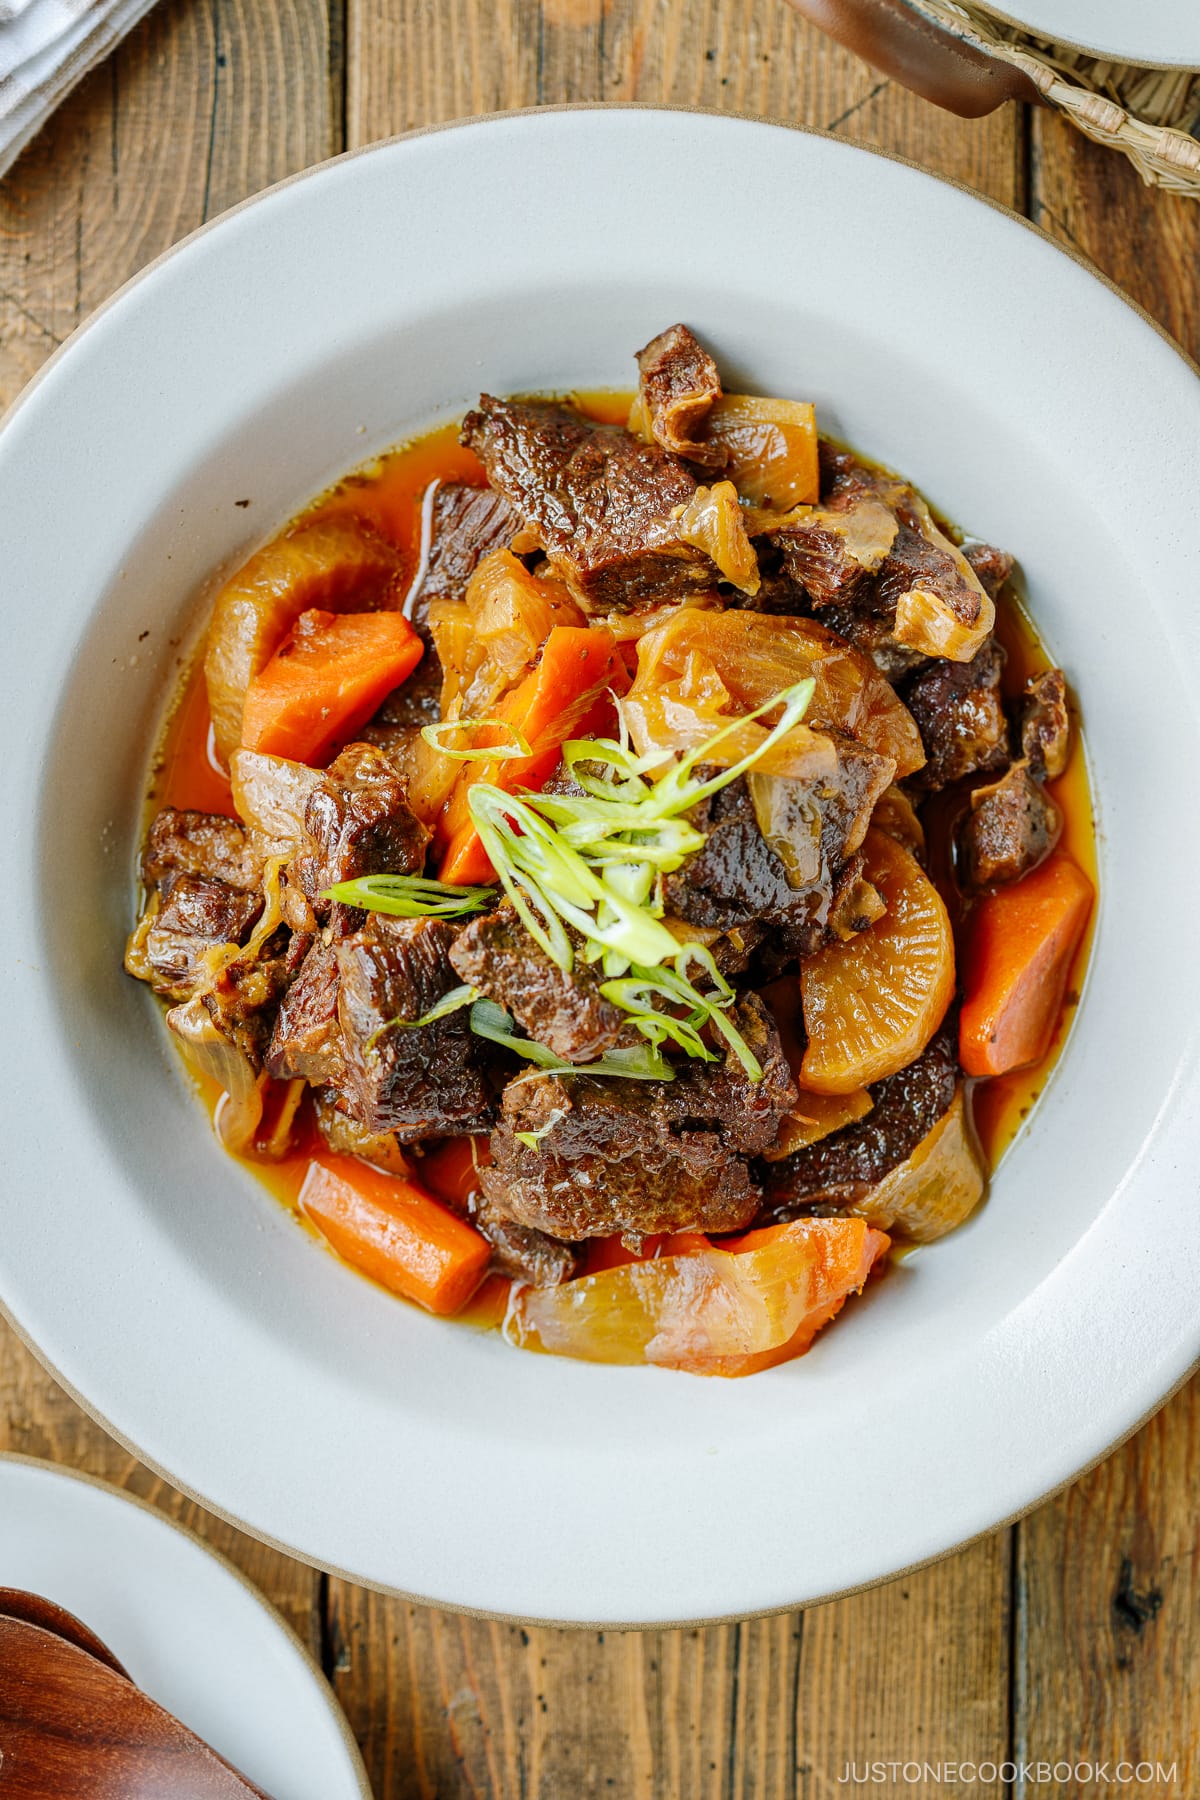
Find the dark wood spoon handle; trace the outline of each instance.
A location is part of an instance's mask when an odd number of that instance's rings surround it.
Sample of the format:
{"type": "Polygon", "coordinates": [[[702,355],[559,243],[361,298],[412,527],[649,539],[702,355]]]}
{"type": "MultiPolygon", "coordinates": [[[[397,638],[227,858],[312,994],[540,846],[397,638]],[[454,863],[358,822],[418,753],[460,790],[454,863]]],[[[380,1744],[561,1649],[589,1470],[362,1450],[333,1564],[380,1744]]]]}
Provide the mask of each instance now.
{"type": "Polygon", "coordinates": [[[269,1796],[234,1769],[128,1679],[89,1652],[40,1626],[7,1617],[0,1619],[0,1795],[3,1800],[269,1800],[269,1796]]]}
{"type": "Polygon", "coordinates": [[[1011,98],[1040,103],[1042,99],[1030,78],[1024,72],[946,30],[908,0],[792,0],[792,5],[818,27],[891,78],[947,110],[967,118],[989,113],[1011,98]]]}
{"type": "Polygon", "coordinates": [[[44,1597],[22,1590],[0,1587],[0,1617],[23,1621],[42,1628],[86,1651],[117,1674],[129,1679],[128,1673],[105,1643],[71,1612],[44,1597]]]}

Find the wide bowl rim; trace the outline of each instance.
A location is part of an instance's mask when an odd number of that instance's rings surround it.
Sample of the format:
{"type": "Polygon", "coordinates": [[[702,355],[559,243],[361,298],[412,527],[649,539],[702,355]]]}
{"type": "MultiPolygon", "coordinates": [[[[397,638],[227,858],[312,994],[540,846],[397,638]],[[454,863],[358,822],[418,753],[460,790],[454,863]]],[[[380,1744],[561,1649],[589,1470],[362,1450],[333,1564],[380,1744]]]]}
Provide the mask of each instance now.
{"type": "MultiPolygon", "coordinates": [[[[1193,375],[1200,373],[1163,327],[1074,249],[1055,243],[1020,214],[956,181],[933,175],[909,159],[851,144],[830,133],[811,130],[782,121],[752,120],[705,109],[679,107],[629,106],[602,103],[526,109],[516,114],[491,115],[427,127],[348,152],[294,175],[207,222],[139,271],[72,333],[38,371],[0,420],[0,454],[7,428],[84,337],[133,291],[227,220],[269,202],[283,190],[319,178],[330,169],[351,161],[379,156],[416,139],[567,113],[649,116],[678,114],[826,140],[846,151],[895,163],[930,181],[986,203],[993,211],[1024,226],[1043,245],[1049,245],[1098,281],[1163,341],[1193,375]]],[[[51,1355],[41,1349],[2,1298],[0,1309],[29,1348],[92,1417],[143,1461],[186,1494],[256,1538],[316,1567],[331,1569],[363,1585],[421,1603],[490,1618],[528,1619],[586,1629],[589,1623],[612,1626],[612,1618],[552,1620],[545,1614],[471,1607],[459,1598],[445,1599],[398,1587],[333,1563],[279,1539],[212,1500],[150,1456],[59,1372],[51,1355]]],[[[1133,1418],[1124,1417],[1089,1460],[1054,1481],[1000,1519],[967,1533],[944,1548],[863,1580],[753,1608],[629,1621],[638,1628],[704,1623],[784,1612],[819,1599],[855,1592],[908,1570],[923,1567],[1027,1513],[1097,1463],[1140,1427],[1188,1378],[1198,1359],[1194,1351],[1183,1365],[1176,1344],[1169,1389],[1146,1403],[1133,1418]]]]}

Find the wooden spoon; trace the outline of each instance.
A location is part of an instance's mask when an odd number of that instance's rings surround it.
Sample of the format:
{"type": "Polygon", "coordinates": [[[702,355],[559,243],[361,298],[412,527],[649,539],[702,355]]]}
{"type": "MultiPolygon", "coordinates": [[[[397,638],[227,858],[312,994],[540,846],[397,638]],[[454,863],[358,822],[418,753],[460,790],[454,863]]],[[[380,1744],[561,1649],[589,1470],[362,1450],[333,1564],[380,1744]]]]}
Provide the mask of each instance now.
{"type": "Polygon", "coordinates": [[[6,1616],[0,1618],[0,1793],[4,1800],[249,1800],[270,1799],[104,1659],[44,1626],[6,1616]]]}
{"type": "Polygon", "coordinates": [[[73,1614],[50,1600],[27,1591],[0,1587],[0,1617],[20,1620],[43,1628],[86,1651],[117,1674],[129,1679],[127,1672],[103,1641],[73,1614]]]}

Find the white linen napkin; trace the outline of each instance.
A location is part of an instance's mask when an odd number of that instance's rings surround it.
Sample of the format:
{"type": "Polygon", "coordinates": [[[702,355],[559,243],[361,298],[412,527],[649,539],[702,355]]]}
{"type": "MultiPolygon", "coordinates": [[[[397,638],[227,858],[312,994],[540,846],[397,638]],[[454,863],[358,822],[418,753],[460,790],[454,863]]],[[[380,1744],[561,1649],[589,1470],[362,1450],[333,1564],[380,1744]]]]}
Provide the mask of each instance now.
{"type": "Polygon", "coordinates": [[[104,58],[148,10],[154,0],[0,0],[0,176],[5,171],[77,82],[104,58]]]}

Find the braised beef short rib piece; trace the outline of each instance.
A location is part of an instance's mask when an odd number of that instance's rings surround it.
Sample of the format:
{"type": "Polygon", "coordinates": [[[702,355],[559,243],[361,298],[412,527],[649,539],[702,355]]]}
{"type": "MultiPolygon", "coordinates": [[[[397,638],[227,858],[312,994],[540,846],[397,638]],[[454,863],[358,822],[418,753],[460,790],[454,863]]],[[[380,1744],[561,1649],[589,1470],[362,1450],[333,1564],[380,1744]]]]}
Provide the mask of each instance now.
{"type": "Polygon", "coordinates": [[[202,975],[202,959],[207,952],[226,943],[243,944],[263,910],[263,895],[244,892],[220,880],[185,874],[167,874],[161,890],[165,897],[145,936],[145,953],[154,991],[165,998],[184,1000],[190,997],[202,975]]]}
{"type": "Polygon", "coordinates": [[[338,1017],[338,966],[334,949],[318,938],[313,941],[295,979],[283,997],[275,1022],[266,1056],[267,1070],[274,1078],[284,1080],[303,1078],[317,1086],[341,1086],[345,1073],[341,1034],[338,1017]]]}
{"type": "Polygon", "coordinates": [[[484,1192],[476,1198],[472,1221],[492,1245],[492,1267],[499,1274],[540,1287],[554,1286],[573,1277],[578,1267],[579,1255],[574,1247],[541,1231],[519,1223],[496,1206],[484,1192]]]}
{"type": "Polygon", "coordinates": [[[972,791],[971,808],[959,830],[960,876],[965,888],[978,892],[1018,881],[1044,860],[1056,843],[1063,823],[1058,809],[1031,774],[1025,761],[1015,762],[998,781],[972,791]]]}
{"type": "Polygon", "coordinates": [[[1010,553],[986,543],[970,543],[963,546],[963,552],[988,596],[994,601],[1010,577],[1015,566],[1015,559],[1010,553]]]}
{"type": "Polygon", "coordinates": [[[872,1087],[873,1108],[864,1118],[776,1162],[760,1164],[765,1193],[762,1222],[833,1213],[860,1205],[871,1187],[908,1158],[951,1105],[960,1078],[954,1026],[946,1024],[912,1064],[872,1087]]]}
{"type": "Polygon", "coordinates": [[[190,810],[167,807],[160,810],[150,826],[142,858],[142,877],[147,888],[162,887],[167,875],[184,874],[223,881],[229,886],[249,892],[258,890],[262,877],[262,859],[253,848],[242,825],[234,818],[190,810]]]}
{"type": "Polygon", "coordinates": [[[493,1164],[480,1175],[487,1198],[502,1214],[568,1242],[619,1232],[631,1239],[678,1229],[729,1232],[747,1223],[759,1207],[760,1191],[746,1159],[768,1147],[798,1095],[773,1022],[756,995],[748,995],[736,1006],[735,1022],[764,1068],[763,1081],[752,1083],[731,1053],[718,1063],[681,1062],[672,1082],[640,1082],[542,1074],[510,1082],[503,1095],[501,1120],[491,1139],[493,1164]],[[535,1149],[517,1139],[517,1131],[540,1134],[535,1149]]]}
{"type": "Polygon", "coordinates": [[[708,470],[723,469],[728,459],[727,447],[708,438],[708,420],[714,403],[722,397],[722,387],[716,365],[686,325],[676,323],[650,341],[637,355],[640,394],[654,439],[666,450],[708,470]]]}
{"type": "Polygon", "coordinates": [[[1070,721],[1065,677],[1060,669],[1050,669],[1028,679],[1022,703],[1020,730],[1022,754],[1036,778],[1056,779],[1065,771],[1070,751],[1070,721]]]}
{"type": "Polygon", "coordinates": [[[336,937],[362,920],[362,911],[332,904],[322,897],[324,890],[338,883],[377,873],[408,874],[422,871],[429,834],[407,805],[407,785],[378,747],[360,741],[347,747],[328,769],[307,800],[304,817],[305,841],[288,867],[288,878],[301,890],[318,919],[331,921],[336,937]]]}
{"type": "Polygon", "coordinates": [[[477,565],[494,550],[508,546],[520,527],[520,517],[508,498],[492,489],[453,483],[438,483],[433,496],[429,555],[424,575],[410,614],[418,630],[424,627],[430,603],[436,599],[462,600],[477,565]]]}
{"type": "MultiPolygon", "coordinates": [[[[843,865],[860,847],[875,803],[891,781],[895,764],[838,734],[838,766],[835,774],[808,782],[778,779],[766,790],[771,828],[768,842],[755,804],[753,778],[740,777],[694,809],[690,820],[707,833],[707,843],[666,881],[666,910],[690,924],[727,931],[761,924],[787,958],[813,953],[826,939],[833,899],[843,865]]],[[[851,907],[842,914],[843,925],[854,915],[851,907]]]]}
{"type": "Polygon", "coordinates": [[[551,403],[503,401],[486,395],[464,421],[461,440],[481,458],[492,486],[508,499],[580,603],[594,611],[629,610],[716,586],[721,574],[706,554],[682,539],[678,517],[696,495],[697,481],[680,460],[620,428],[594,424],[566,406],[551,403]]]}
{"type": "Polygon", "coordinates": [[[913,777],[914,784],[935,791],[970,774],[998,770],[1009,761],[1009,732],[1000,692],[1005,652],[990,637],[972,661],[963,664],[939,659],[929,663],[912,678],[902,696],[920,731],[927,758],[925,766],[913,777]]]}
{"type": "Polygon", "coordinates": [[[190,810],[163,808],[151,823],[141,861],[144,885],[158,893],[160,907],[145,931],[141,963],[131,971],[148,979],[156,994],[180,1002],[191,997],[202,974],[201,961],[206,952],[226,943],[244,944],[263,909],[261,857],[254,851],[241,824],[232,818],[190,810]]]}
{"type": "Polygon", "coordinates": [[[584,1062],[595,1059],[616,1043],[627,1017],[598,992],[604,977],[597,965],[590,965],[577,958],[573,972],[565,973],[527,933],[510,904],[505,904],[494,912],[470,923],[461,930],[450,949],[450,961],[459,976],[510,1012],[526,1033],[565,1061],[584,1062]]]}
{"type": "Polygon", "coordinates": [[[456,930],[444,921],[426,918],[403,920],[371,913],[362,927],[337,943],[338,1017],[343,1039],[346,1109],[372,1134],[395,1132],[402,1142],[435,1135],[457,1135],[485,1128],[492,1098],[478,1040],[471,1033],[465,1008],[422,1026],[415,1025],[458,981],[448,955],[456,930]]]}

